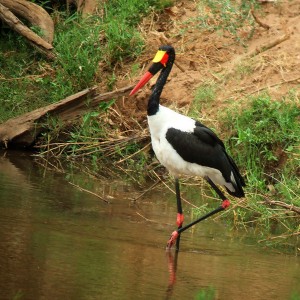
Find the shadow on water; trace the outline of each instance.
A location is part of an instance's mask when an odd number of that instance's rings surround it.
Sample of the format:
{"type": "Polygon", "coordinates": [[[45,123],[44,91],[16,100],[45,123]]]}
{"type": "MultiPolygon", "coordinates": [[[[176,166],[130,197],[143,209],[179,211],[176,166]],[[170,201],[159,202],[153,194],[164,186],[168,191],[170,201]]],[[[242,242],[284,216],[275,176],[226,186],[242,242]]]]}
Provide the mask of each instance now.
{"type": "Polygon", "coordinates": [[[131,183],[118,179],[94,180],[79,172],[75,174],[64,174],[46,170],[35,163],[31,157],[21,152],[0,153],[0,299],[207,299],[299,299],[300,291],[300,269],[299,258],[276,253],[269,249],[263,249],[256,245],[255,241],[241,242],[225,224],[206,221],[181,235],[181,253],[165,252],[165,246],[170,233],[175,229],[176,207],[173,195],[162,189],[156,189],[146,194],[140,202],[138,207],[133,205],[131,199],[136,197],[142,192],[131,183]],[[110,204],[69,184],[69,180],[96,193],[109,200],[110,204]]]}

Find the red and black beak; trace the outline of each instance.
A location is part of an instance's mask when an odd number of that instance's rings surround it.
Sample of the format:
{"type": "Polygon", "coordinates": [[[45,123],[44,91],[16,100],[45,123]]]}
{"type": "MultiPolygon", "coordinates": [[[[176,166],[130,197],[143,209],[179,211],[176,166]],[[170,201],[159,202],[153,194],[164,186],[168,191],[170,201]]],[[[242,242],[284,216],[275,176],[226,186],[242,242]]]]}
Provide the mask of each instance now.
{"type": "Polygon", "coordinates": [[[143,87],[153,76],[166,66],[169,56],[167,52],[162,50],[158,50],[153,60],[153,63],[149,69],[140,80],[130,93],[130,96],[134,95],[137,91],[143,87]]]}

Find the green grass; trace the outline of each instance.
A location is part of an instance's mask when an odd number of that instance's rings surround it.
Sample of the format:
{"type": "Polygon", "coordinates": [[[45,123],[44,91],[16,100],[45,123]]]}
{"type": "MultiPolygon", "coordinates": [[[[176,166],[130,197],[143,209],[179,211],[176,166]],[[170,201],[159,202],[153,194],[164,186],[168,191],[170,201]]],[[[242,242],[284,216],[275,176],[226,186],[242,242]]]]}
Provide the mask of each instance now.
{"type": "Polygon", "coordinates": [[[253,72],[253,65],[254,65],[252,60],[248,60],[239,63],[236,68],[235,74],[235,76],[236,74],[238,79],[242,79],[247,76],[252,74],[253,72]]]}
{"type": "MultiPolygon", "coordinates": [[[[244,226],[259,226],[261,235],[265,237],[268,233],[278,235],[284,232],[288,240],[290,235],[300,230],[298,216],[279,206],[266,205],[265,199],[280,201],[288,205],[300,207],[300,195],[299,191],[300,185],[299,175],[300,169],[300,131],[299,120],[300,116],[299,97],[286,97],[278,101],[272,100],[267,94],[263,94],[249,100],[249,106],[240,112],[232,110],[227,113],[227,119],[224,123],[225,130],[233,133],[232,137],[227,141],[228,148],[237,163],[246,175],[246,181],[247,201],[244,207],[235,209],[235,223],[244,226]]],[[[271,243],[280,243],[280,239],[275,241],[271,243]]]]}
{"type": "Polygon", "coordinates": [[[0,112],[0,122],[37,107],[44,103],[40,98],[44,91],[39,89],[36,81],[43,73],[43,68],[41,64],[37,65],[35,61],[36,57],[33,53],[32,48],[23,41],[20,37],[13,33],[2,34],[0,45],[0,97],[1,101],[0,112]]]}
{"type": "MultiPolygon", "coordinates": [[[[251,165],[255,170],[258,166],[263,172],[268,172],[276,177],[278,173],[285,174],[284,169],[280,165],[280,159],[289,158],[298,153],[300,138],[300,128],[299,124],[300,110],[297,103],[285,101],[272,101],[268,95],[262,95],[251,100],[251,106],[240,114],[236,116],[232,110],[228,116],[229,118],[227,124],[231,130],[235,130],[237,132],[236,136],[232,137],[230,143],[232,148],[236,149],[236,154],[240,163],[251,160],[251,165]]],[[[296,170],[289,169],[287,173],[296,172],[296,170]]],[[[289,166],[291,169],[293,166],[289,166]]]]}
{"type": "Polygon", "coordinates": [[[216,96],[216,85],[213,81],[212,83],[209,83],[203,84],[197,88],[195,92],[193,104],[197,106],[199,104],[211,103],[215,98],[216,96]]]}
{"type": "Polygon", "coordinates": [[[199,119],[199,113],[204,109],[210,108],[214,101],[216,96],[217,86],[215,82],[211,81],[209,82],[204,83],[197,87],[193,95],[193,100],[190,107],[188,112],[189,116],[195,119],[199,119]]]}

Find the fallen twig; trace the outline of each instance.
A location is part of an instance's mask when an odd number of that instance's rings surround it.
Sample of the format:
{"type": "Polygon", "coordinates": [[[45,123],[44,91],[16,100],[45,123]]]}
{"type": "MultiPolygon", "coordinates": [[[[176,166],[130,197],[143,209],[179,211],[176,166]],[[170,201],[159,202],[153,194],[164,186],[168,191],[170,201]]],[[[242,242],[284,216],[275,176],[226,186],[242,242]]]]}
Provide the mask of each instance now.
{"type": "Polygon", "coordinates": [[[292,205],[286,203],[281,201],[271,200],[267,198],[265,198],[265,202],[270,205],[274,205],[279,206],[285,208],[289,210],[297,213],[300,214],[300,207],[299,207],[292,205]]]}
{"type": "Polygon", "coordinates": [[[294,232],[290,234],[284,234],[272,237],[270,237],[266,239],[258,240],[258,242],[265,242],[265,241],[277,239],[282,238],[286,238],[300,235],[300,231],[296,231],[298,232],[294,232]]]}
{"type": "Polygon", "coordinates": [[[251,13],[255,21],[262,27],[268,30],[270,29],[270,26],[266,24],[261,21],[260,20],[255,13],[254,10],[253,6],[252,5],[251,12],[251,13]]]}
{"type": "Polygon", "coordinates": [[[296,77],[298,78],[294,78],[289,80],[280,81],[279,83],[275,83],[267,86],[262,87],[254,91],[247,95],[250,95],[261,91],[265,89],[277,86],[288,83],[295,82],[300,80],[300,77],[296,77]]]}
{"type": "Polygon", "coordinates": [[[145,221],[157,224],[163,225],[167,225],[172,226],[172,224],[168,223],[162,223],[161,221],[157,221],[149,219],[144,216],[138,212],[136,212],[136,214],[145,220],[145,221]]]}
{"type": "Polygon", "coordinates": [[[80,190],[90,194],[97,197],[106,203],[109,204],[110,202],[99,195],[93,192],[83,188],[71,182],[68,183],[71,184],[71,185],[76,187],[80,190]]]}
{"type": "Polygon", "coordinates": [[[152,185],[147,189],[142,192],[139,196],[134,199],[133,198],[133,202],[135,202],[142,197],[148,192],[154,189],[154,187],[155,187],[163,181],[160,179],[158,180],[152,185]]]}
{"type": "Polygon", "coordinates": [[[272,48],[285,41],[290,38],[290,34],[289,32],[284,35],[280,37],[275,40],[261,46],[256,48],[248,53],[247,56],[249,57],[253,57],[272,48]]]}
{"type": "Polygon", "coordinates": [[[135,213],[140,216],[142,218],[148,222],[155,223],[159,223],[157,222],[152,220],[145,217],[138,212],[135,213]]]}

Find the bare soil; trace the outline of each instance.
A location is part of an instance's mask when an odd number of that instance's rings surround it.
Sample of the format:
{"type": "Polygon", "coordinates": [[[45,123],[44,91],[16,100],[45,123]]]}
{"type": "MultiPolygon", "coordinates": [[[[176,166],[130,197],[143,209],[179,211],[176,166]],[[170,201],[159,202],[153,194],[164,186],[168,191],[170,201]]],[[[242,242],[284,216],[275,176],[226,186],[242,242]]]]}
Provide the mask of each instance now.
{"type": "MultiPolygon", "coordinates": [[[[195,1],[178,1],[174,7],[165,10],[162,15],[152,15],[144,19],[140,27],[146,42],[145,52],[136,61],[140,66],[140,73],[133,78],[129,76],[132,64],[124,65],[118,80],[118,87],[122,87],[136,82],[146,70],[158,48],[163,43],[168,43],[174,46],[176,50],[176,61],[185,72],[174,66],[161,98],[163,103],[169,106],[174,106],[186,112],[190,106],[197,88],[204,84],[216,84],[216,96],[213,102],[208,105],[204,104],[199,112],[199,118],[214,122],[215,119],[220,117],[219,113],[231,105],[240,109],[246,105],[250,95],[254,96],[262,92],[267,91],[273,99],[281,99],[292,89],[297,90],[299,96],[300,72],[300,0],[261,3],[261,9],[255,10],[255,14],[259,21],[255,23],[254,33],[250,39],[244,40],[244,44],[237,41],[235,37],[225,31],[219,32],[201,31],[188,22],[200,15],[195,1]],[[268,25],[269,29],[264,28],[260,23],[268,25]]],[[[120,104],[125,109],[121,109],[130,116],[134,115],[144,119],[146,105],[151,86],[155,80],[133,99],[127,99],[120,104]]],[[[244,26],[239,33],[240,37],[247,36],[252,28],[244,26]]],[[[214,125],[218,127],[217,121],[214,125]]]]}

